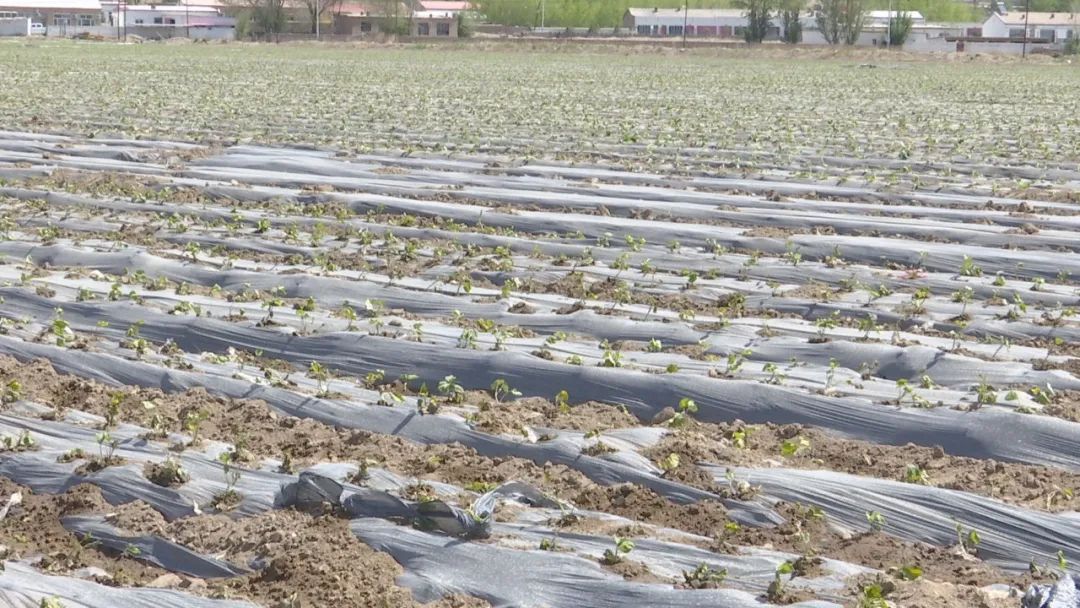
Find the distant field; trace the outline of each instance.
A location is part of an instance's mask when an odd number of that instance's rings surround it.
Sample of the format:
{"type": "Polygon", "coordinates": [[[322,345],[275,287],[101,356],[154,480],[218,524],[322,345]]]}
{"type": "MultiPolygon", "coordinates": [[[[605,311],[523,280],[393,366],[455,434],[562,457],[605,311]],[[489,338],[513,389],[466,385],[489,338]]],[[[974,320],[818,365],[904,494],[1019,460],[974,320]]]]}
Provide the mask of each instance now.
{"type": "Polygon", "coordinates": [[[527,153],[582,152],[630,143],[650,145],[658,155],[671,154],[675,148],[733,147],[782,154],[805,152],[849,156],[993,159],[1008,162],[1075,160],[1080,151],[1080,70],[1068,65],[905,63],[866,68],[853,61],[777,61],[717,58],[706,53],[684,56],[452,51],[322,48],[309,46],[36,44],[0,43],[0,121],[9,128],[214,140],[249,139],[278,143],[320,143],[356,149],[385,145],[465,150],[493,146],[527,153]]]}

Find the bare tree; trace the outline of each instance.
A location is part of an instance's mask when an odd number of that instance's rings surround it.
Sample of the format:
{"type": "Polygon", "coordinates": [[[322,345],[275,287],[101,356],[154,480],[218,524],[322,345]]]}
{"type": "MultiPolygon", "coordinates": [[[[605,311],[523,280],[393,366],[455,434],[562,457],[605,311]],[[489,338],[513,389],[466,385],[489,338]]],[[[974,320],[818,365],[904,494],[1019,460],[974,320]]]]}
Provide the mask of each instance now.
{"type": "Polygon", "coordinates": [[[815,17],[818,27],[829,44],[840,44],[855,45],[862,30],[865,13],[863,0],[820,0],[815,12],[815,17]]]}
{"type": "Polygon", "coordinates": [[[344,0],[302,0],[303,4],[307,10],[310,20],[312,34],[316,34],[316,23],[321,21],[322,17],[327,14],[333,14],[341,5],[344,0]]]}
{"type": "Polygon", "coordinates": [[[740,0],[735,4],[746,11],[747,26],[744,31],[744,38],[747,43],[761,43],[766,37],[771,26],[771,15],[773,8],[773,0],[740,0]]]}
{"type": "Polygon", "coordinates": [[[804,7],[803,0],[782,0],[778,11],[778,15],[781,23],[782,33],[782,39],[785,43],[794,44],[799,44],[802,40],[802,31],[801,12],[804,7]]]}
{"type": "Polygon", "coordinates": [[[238,31],[240,31],[239,21],[244,20],[250,25],[243,28],[248,31],[256,38],[277,39],[278,35],[285,30],[287,19],[285,4],[286,0],[227,0],[227,6],[234,8],[238,22],[238,31]]]}

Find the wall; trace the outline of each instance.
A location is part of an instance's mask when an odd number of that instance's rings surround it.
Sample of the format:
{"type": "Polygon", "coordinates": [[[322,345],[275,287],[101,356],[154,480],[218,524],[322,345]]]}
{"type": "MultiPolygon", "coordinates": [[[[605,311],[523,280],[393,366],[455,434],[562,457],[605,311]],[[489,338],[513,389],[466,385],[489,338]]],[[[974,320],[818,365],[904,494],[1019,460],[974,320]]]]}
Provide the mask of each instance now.
{"type": "MultiPolygon", "coordinates": [[[[181,26],[177,27],[165,26],[139,26],[131,25],[126,28],[126,33],[130,36],[137,36],[146,40],[162,40],[172,38],[187,38],[188,28],[181,26]]],[[[194,40],[235,40],[235,28],[229,27],[210,27],[190,26],[190,38],[194,40]]],[[[100,25],[95,27],[69,28],[68,35],[83,33],[102,37],[109,40],[116,40],[118,36],[118,28],[114,26],[100,25]],[[78,29],[73,33],[72,29],[78,29]]],[[[120,35],[123,35],[124,28],[120,28],[120,35]]],[[[54,34],[50,30],[50,35],[54,34]]]]}
{"type": "Polygon", "coordinates": [[[412,37],[427,38],[457,38],[458,34],[458,24],[456,19],[451,18],[449,19],[430,19],[414,20],[412,24],[411,33],[412,37]],[[445,24],[449,30],[449,35],[441,36],[438,35],[438,24],[445,24]],[[420,31],[421,29],[421,24],[426,24],[428,29],[428,33],[423,35],[420,31]]]}
{"type": "Polygon", "coordinates": [[[4,19],[0,19],[0,36],[30,36],[29,32],[31,20],[29,18],[19,17],[21,18],[4,19]]]}

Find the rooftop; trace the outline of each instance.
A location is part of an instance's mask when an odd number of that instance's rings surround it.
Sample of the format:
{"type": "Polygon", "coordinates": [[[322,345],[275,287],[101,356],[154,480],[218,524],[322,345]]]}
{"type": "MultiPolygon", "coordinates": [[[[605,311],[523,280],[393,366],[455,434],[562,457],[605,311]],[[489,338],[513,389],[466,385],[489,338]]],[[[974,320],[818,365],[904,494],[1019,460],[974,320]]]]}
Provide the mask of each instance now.
{"type": "Polygon", "coordinates": [[[420,0],[420,4],[424,11],[466,11],[472,8],[470,3],[466,1],[450,0],[420,0]]]}
{"type": "Polygon", "coordinates": [[[101,11],[101,5],[99,0],[0,0],[0,9],[30,9],[53,10],[69,9],[76,11],[101,11]]]}
{"type": "MultiPolygon", "coordinates": [[[[701,19],[741,17],[746,14],[744,10],[738,9],[690,9],[685,11],[689,17],[701,19]]],[[[629,8],[628,13],[634,17],[663,16],[669,17],[674,16],[682,17],[684,12],[682,8],[629,8]]]]}
{"type": "Polygon", "coordinates": [[[1080,26],[1080,17],[1066,12],[1049,13],[1045,12],[1033,12],[1029,13],[1019,12],[996,14],[1005,23],[1009,25],[1017,25],[1022,26],[1026,23],[1029,25],[1053,25],[1080,26]]]}
{"type": "Polygon", "coordinates": [[[452,19],[456,17],[453,11],[446,11],[426,10],[424,11],[417,11],[413,13],[413,19],[452,19]]]}
{"type": "Polygon", "coordinates": [[[872,10],[867,13],[870,20],[888,20],[903,13],[907,13],[913,21],[920,21],[924,20],[924,16],[919,11],[899,11],[877,10],[872,10]]]}

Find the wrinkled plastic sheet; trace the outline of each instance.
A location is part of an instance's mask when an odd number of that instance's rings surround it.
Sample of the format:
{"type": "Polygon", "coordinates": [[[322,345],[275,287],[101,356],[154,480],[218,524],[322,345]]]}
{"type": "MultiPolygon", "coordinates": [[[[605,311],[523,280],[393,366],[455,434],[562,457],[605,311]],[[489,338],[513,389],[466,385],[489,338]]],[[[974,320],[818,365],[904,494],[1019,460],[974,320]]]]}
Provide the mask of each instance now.
{"type": "Polygon", "coordinates": [[[45,575],[24,564],[9,561],[4,563],[4,569],[0,573],[0,604],[6,608],[40,608],[43,599],[56,598],[67,608],[260,608],[255,604],[245,601],[209,599],[174,590],[114,587],[69,577],[45,575]]]}
{"type": "Polygon", "coordinates": [[[127,555],[132,559],[144,561],[169,571],[199,578],[225,578],[246,574],[248,571],[212,557],[199,554],[187,548],[155,535],[130,536],[125,534],[107,522],[103,516],[70,516],[62,519],[62,524],[66,529],[90,542],[118,553],[127,555]]]}
{"type": "MultiPolygon", "coordinates": [[[[1075,512],[1051,513],[1021,508],[990,498],[967,492],[820,470],[734,468],[736,478],[761,487],[763,495],[768,499],[811,504],[824,509],[830,523],[851,531],[867,531],[866,512],[879,511],[885,518],[885,532],[907,540],[924,542],[939,546],[956,545],[958,541],[957,524],[978,531],[981,541],[977,547],[979,557],[1006,570],[1025,571],[1032,559],[1049,560],[1061,549],[1067,555],[1080,555],[1080,518],[1075,512]]],[[[724,482],[725,468],[704,465],[719,481],[724,482]]]]}

